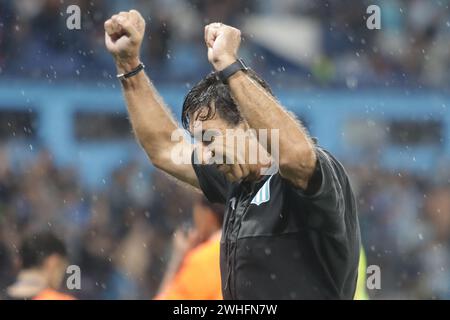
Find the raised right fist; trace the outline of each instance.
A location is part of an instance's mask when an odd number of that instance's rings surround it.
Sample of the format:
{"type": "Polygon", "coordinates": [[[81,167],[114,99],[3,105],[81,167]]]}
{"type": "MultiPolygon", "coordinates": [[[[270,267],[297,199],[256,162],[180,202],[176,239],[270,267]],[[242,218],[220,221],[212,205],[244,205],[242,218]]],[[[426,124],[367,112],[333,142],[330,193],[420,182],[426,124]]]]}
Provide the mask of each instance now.
{"type": "Polygon", "coordinates": [[[145,20],[137,10],[131,10],[128,12],[121,12],[118,14],[114,15],[104,23],[105,33],[105,43],[108,50],[114,57],[118,61],[131,61],[139,58],[140,49],[145,31],[145,20]]]}

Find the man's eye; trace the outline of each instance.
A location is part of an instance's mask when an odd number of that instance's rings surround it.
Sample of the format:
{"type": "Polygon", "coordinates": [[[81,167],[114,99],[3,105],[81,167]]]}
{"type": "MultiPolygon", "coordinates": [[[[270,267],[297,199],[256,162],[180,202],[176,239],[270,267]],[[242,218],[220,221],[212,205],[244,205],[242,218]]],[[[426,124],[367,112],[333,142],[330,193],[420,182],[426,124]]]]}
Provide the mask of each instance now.
{"type": "Polygon", "coordinates": [[[215,141],[215,136],[210,136],[208,140],[204,140],[202,141],[204,146],[208,146],[209,145],[213,142],[215,141]]]}
{"type": "Polygon", "coordinates": [[[208,146],[214,141],[204,141],[202,142],[204,146],[208,146]]]}

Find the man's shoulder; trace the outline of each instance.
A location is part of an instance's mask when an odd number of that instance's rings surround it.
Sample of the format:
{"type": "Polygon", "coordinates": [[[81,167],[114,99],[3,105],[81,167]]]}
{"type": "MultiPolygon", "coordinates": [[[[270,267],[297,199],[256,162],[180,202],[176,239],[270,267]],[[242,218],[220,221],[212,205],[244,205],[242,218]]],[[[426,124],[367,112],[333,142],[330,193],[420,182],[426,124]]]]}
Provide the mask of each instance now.
{"type": "Polygon", "coordinates": [[[321,166],[326,166],[332,168],[335,173],[339,175],[347,177],[348,176],[346,171],[343,165],[333,153],[326,149],[320,146],[316,146],[316,153],[318,157],[319,162],[321,166]]]}
{"type": "MultiPolygon", "coordinates": [[[[286,182],[287,190],[301,197],[295,197],[295,199],[305,201],[313,201],[318,202],[322,200],[327,200],[331,197],[327,197],[324,195],[332,193],[344,197],[351,196],[351,194],[347,194],[348,188],[345,188],[349,183],[348,175],[342,164],[332,153],[322,146],[316,145],[314,146],[317,158],[316,167],[310,179],[306,190],[295,187],[288,182],[286,182]]],[[[276,179],[278,180],[285,181],[285,179],[276,179]]]]}

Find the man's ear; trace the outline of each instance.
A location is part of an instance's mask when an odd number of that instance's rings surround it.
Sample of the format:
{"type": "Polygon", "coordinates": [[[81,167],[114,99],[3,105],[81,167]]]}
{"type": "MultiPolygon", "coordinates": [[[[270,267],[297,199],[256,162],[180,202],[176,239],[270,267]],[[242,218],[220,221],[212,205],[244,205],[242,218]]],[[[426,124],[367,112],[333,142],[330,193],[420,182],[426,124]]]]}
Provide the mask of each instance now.
{"type": "Polygon", "coordinates": [[[238,124],[238,128],[241,128],[245,131],[249,129],[250,129],[250,127],[247,121],[245,119],[243,120],[238,124]]]}

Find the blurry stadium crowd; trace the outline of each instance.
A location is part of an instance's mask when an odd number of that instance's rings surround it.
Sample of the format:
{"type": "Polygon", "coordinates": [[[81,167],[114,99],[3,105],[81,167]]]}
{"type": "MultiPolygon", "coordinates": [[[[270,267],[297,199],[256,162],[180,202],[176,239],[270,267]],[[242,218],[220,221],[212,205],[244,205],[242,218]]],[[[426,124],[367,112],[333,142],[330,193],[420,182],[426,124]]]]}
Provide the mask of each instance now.
{"type": "MultiPolygon", "coordinates": [[[[114,172],[101,191],[93,191],[80,184],[76,169],[56,166],[51,154],[43,150],[20,164],[10,162],[7,149],[0,149],[0,297],[18,272],[17,251],[23,236],[42,229],[51,230],[64,239],[69,251],[70,263],[80,265],[82,272],[82,290],[74,293],[78,298],[152,298],[157,291],[170,256],[173,233],[180,226],[190,224],[191,210],[196,193],[176,184],[158,171],[131,161],[114,172]]],[[[397,86],[407,84],[415,87],[448,84],[450,56],[450,14],[447,1],[386,0],[376,1],[382,8],[383,25],[381,31],[369,31],[360,18],[368,4],[363,1],[337,0],[323,1],[201,0],[135,0],[133,5],[149,17],[149,41],[145,42],[144,57],[153,78],[160,82],[169,81],[194,82],[210,70],[202,42],[202,24],[211,21],[221,21],[238,26],[248,15],[289,14],[312,17],[320,22],[324,35],[324,52],[311,67],[296,66],[271,53],[249,39],[246,44],[254,59],[250,63],[272,83],[292,73],[298,81],[314,85],[345,86],[355,77],[361,85],[397,86]],[[277,78],[273,71],[283,70],[283,75],[277,78]]],[[[442,181],[416,176],[408,172],[392,173],[371,165],[349,167],[358,196],[363,240],[369,264],[380,265],[382,274],[382,290],[368,291],[372,298],[450,298],[450,179],[441,174],[442,181]]],[[[113,12],[131,7],[122,1],[100,0],[7,0],[0,3],[0,75],[39,80],[108,79],[115,69],[103,46],[103,21],[113,12]],[[81,6],[83,31],[67,31],[65,22],[67,5],[77,3],[81,6]]]]}
{"type": "MultiPolygon", "coordinates": [[[[140,166],[132,161],[114,172],[110,180],[100,192],[89,191],[81,186],[72,168],[56,168],[49,153],[42,151],[37,154],[35,159],[27,159],[20,168],[8,160],[8,154],[2,150],[0,165],[0,276],[0,295],[5,293],[6,287],[11,284],[18,270],[17,251],[24,236],[40,230],[50,230],[63,239],[68,247],[70,263],[79,265],[82,271],[82,290],[71,292],[80,298],[151,298],[156,294],[171,254],[174,231],[179,228],[191,226],[191,208],[197,194],[186,187],[177,184],[159,171],[140,166]]],[[[450,190],[449,183],[436,184],[432,179],[419,178],[405,172],[395,174],[361,166],[348,168],[358,195],[362,233],[368,264],[380,265],[382,274],[382,290],[369,290],[369,295],[374,298],[450,298],[450,190]]]]}
{"type": "Polygon", "coordinates": [[[4,295],[7,287],[13,282],[18,271],[18,250],[24,237],[43,231],[51,231],[64,240],[67,247],[71,263],[80,266],[82,273],[82,290],[74,293],[79,298],[97,298],[101,299],[130,298],[150,298],[155,294],[164,273],[164,268],[170,255],[172,236],[175,229],[183,225],[191,224],[191,208],[196,195],[184,187],[179,186],[158,171],[151,171],[138,167],[132,162],[125,166],[119,168],[113,173],[104,190],[99,193],[90,192],[80,185],[76,173],[70,168],[60,168],[56,167],[50,154],[45,151],[38,153],[35,159],[27,159],[20,168],[10,162],[7,153],[2,149],[0,156],[0,296],[4,295]]]}
{"type": "Polygon", "coordinates": [[[267,16],[272,17],[293,16],[299,19],[311,18],[319,24],[323,51],[308,65],[298,65],[272,52],[256,41],[248,33],[245,44],[248,62],[266,77],[271,77],[283,85],[312,84],[328,86],[353,86],[375,85],[393,87],[404,84],[422,86],[437,86],[448,81],[450,31],[450,20],[449,1],[395,0],[361,1],[352,0],[304,1],[288,0],[229,0],[225,1],[203,0],[135,0],[131,1],[105,0],[4,0],[0,5],[0,67],[3,74],[52,80],[64,78],[96,78],[109,77],[114,68],[103,44],[103,21],[113,13],[133,7],[139,9],[148,20],[148,38],[143,49],[143,60],[151,67],[153,79],[157,81],[196,81],[210,69],[204,52],[202,28],[205,23],[219,21],[240,27],[249,16],[267,16]],[[378,31],[368,30],[363,17],[369,4],[379,4],[382,11],[382,29],[378,31]],[[82,31],[69,31],[66,27],[66,9],[69,4],[79,4],[82,14],[82,31]]]}

